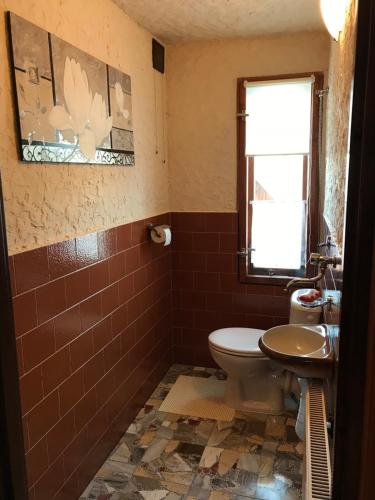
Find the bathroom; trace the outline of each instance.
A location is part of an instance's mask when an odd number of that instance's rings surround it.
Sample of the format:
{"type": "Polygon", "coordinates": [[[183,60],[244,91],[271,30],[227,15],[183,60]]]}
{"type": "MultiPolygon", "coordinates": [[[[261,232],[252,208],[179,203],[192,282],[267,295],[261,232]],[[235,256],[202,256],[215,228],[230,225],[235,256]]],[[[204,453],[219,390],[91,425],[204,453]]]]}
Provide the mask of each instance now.
{"type": "Polygon", "coordinates": [[[7,500],[202,499],[219,500],[372,499],[371,461],[375,456],[375,443],[372,436],[375,353],[374,334],[374,168],[374,43],[375,9],[369,0],[208,0],[181,2],[174,0],[2,0],[1,53],[3,68],[0,79],[1,266],[1,426],[4,460],[0,468],[0,497],[7,500]]]}

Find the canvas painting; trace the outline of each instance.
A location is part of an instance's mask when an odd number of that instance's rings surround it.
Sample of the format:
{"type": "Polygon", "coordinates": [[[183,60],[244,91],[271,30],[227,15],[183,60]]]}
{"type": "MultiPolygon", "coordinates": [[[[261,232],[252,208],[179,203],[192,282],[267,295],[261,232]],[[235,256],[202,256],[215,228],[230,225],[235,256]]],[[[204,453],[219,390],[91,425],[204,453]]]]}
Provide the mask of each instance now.
{"type": "Polygon", "coordinates": [[[11,40],[16,104],[20,146],[20,156],[23,161],[30,162],[111,164],[126,166],[134,166],[134,151],[131,77],[126,74],[104,63],[48,32],[9,12],[9,25],[11,40]]]}

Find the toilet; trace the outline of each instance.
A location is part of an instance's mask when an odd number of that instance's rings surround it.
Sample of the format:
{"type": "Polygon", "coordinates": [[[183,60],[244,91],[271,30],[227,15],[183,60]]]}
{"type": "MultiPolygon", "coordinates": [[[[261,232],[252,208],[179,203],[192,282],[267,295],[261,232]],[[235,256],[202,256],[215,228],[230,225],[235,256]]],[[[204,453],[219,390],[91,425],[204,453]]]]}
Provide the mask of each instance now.
{"type": "MultiPolygon", "coordinates": [[[[292,377],[290,373],[283,370],[270,360],[260,349],[258,343],[260,338],[263,334],[264,330],[249,328],[233,327],[215,330],[210,334],[208,339],[210,352],[214,360],[227,374],[225,401],[227,405],[237,410],[251,412],[264,413],[276,415],[284,412],[284,393],[289,390],[292,382],[292,377]]],[[[291,302],[289,323],[298,324],[319,324],[321,311],[321,306],[305,308],[301,304],[298,297],[308,291],[308,289],[298,289],[291,296],[291,302]]]]}

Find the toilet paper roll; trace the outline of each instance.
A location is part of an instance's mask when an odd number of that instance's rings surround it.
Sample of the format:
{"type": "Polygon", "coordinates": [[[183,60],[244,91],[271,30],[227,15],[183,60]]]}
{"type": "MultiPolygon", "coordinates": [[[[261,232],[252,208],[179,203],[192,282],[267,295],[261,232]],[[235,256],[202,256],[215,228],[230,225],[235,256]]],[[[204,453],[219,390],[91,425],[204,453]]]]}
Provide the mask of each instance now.
{"type": "Polygon", "coordinates": [[[164,247],[170,245],[172,239],[172,235],[170,227],[167,225],[161,225],[159,226],[155,226],[151,232],[151,239],[156,243],[164,243],[164,247]]]}

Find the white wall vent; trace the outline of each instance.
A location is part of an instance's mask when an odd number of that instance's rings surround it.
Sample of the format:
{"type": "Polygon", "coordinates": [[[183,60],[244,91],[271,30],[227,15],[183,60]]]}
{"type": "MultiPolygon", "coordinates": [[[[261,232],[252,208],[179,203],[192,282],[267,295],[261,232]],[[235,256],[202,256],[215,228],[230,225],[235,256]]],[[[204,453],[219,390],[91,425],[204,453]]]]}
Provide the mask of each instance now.
{"type": "Polygon", "coordinates": [[[331,500],[332,483],[330,457],[329,447],[326,423],[326,411],[324,393],[322,383],[316,379],[308,383],[306,394],[306,410],[305,433],[306,438],[305,443],[306,447],[305,466],[305,500],[331,500]]]}

